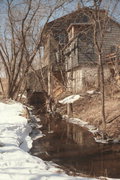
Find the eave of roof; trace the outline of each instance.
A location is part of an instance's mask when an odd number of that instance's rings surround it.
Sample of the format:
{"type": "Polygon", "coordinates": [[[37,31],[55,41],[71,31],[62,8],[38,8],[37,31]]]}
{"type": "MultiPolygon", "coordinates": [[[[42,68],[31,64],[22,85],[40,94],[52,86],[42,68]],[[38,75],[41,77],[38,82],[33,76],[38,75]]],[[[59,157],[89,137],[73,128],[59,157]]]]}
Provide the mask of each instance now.
{"type": "Polygon", "coordinates": [[[67,31],[68,33],[73,26],[75,27],[75,26],[79,27],[84,26],[89,26],[93,24],[91,23],[71,23],[68,28],[67,31]]]}
{"type": "MultiPolygon", "coordinates": [[[[56,21],[58,21],[70,16],[71,16],[80,12],[86,11],[86,12],[90,11],[88,12],[92,11],[91,12],[95,10],[93,8],[85,7],[84,8],[80,8],[74,11],[73,11],[70,13],[60,17],[54,20],[49,22],[48,24],[47,22],[48,25],[54,23],[56,21]]],[[[107,11],[103,9],[100,10],[101,13],[105,13],[107,11]]]]}

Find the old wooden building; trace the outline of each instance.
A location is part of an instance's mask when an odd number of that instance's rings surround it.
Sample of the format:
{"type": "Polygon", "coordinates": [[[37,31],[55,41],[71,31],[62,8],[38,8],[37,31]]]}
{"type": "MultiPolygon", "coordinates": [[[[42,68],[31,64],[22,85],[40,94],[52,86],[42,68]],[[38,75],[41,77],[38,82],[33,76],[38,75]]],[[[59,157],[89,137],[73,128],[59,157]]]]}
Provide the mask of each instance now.
{"type": "MultiPolygon", "coordinates": [[[[48,93],[53,95],[62,93],[65,89],[73,93],[78,93],[85,90],[90,88],[97,87],[98,81],[98,56],[96,48],[94,41],[94,30],[95,22],[93,21],[95,12],[94,9],[86,8],[79,8],[73,12],[55,20],[50,22],[45,26],[45,30],[42,38],[43,42],[42,48],[44,52],[43,61],[44,66],[47,68],[47,89],[48,93]]],[[[102,54],[104,62],[104,67],[105,79],[108,79],[110,77],[111,73],[110,69],[105,61],[106,61],[106,56],[111,53],[115,53],[117,48],[120,44],[120,25],[110,17],[108,17],[108,13],[104,10],[100,10],[99,14],[101,22],[105,24],[104,33],[104,37],[102,40],[98,33],[97,37],[99,42],[102,41],[102,54]]]]}
{"type": "MultiPolygon", "coordinates": [[[[68,29],[68,33],[69,41],[67,44],[64,48],[64,54],[66,70],[67,80],[67,89],[73,93],[77,93],[93,87],[96,88],[98,85],[98,75],[99,77],[98,70],[98,62],[99,64],[98,57],[98,53],[96,49],[96,47],[93,41],[94,38],[93,29],[94,24],[86,23],[80,23],[76,24],[71,24],[68,29]]],[[[106,81],[111,75],[111,71],[110,70],[112,67],[108,65],[106,57],[110,54],[113,53],[118,53],[118,51],[120,43],[120,25],[114,21],[110,18],[108,19],[109,23],[106,25],[106,29],[104,33],[104,37],[102,40],[102,55],[104,67],[104,76],[106,81]]],[[[97,43],[101,40],[98,36],[97,43]]],[[[117,57],[119,60],[119,55],[117,57]]]]}

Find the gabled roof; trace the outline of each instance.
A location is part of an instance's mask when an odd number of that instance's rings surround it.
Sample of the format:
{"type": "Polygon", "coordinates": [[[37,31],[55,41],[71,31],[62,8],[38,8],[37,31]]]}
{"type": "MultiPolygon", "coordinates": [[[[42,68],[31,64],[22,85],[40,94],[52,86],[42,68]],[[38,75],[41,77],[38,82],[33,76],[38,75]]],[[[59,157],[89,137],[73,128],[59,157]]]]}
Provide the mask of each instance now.
{"type": "MultiPolygon", "coordinates": [[[[46,24],[45,29],[43,36],[43,39],[46,39],[46,34],[50,32],[52,32],[52,35],[53,33],[55,39],[58,40],[59,40],[58,34],[62,34],[60,33],[66,34],[67,32],[68,27],[72,25],[70,24],[86,23],[92,23],[92,18],[89,18],[90,17],[92,17],[95,12],[95,10],[91,8],[87,7],[83,7],[85,8],[79,8],[79,9],[72,12],[66,15],[56,19],[46,24]],[[88,16],[89,22],[87,21],[86,16],[87,18],[88,16]]],[[[107,14],[107,15],[111,21],[118,25],[119,27],[120,25],[120,24],[111,17],[109,17],[108,12],[106,10],[102,9],[100,10],[101,18],[103,14],[107,14]]]]}
{"type": "MultiPolygon", "coordinates": [[[[85,15],[89,17],[94,11],[94,9],[87,7],[83,7],[85,8],[79,8],[79,9],[72,12],[68,14],[54,20],[48,23],[47,24],[45,30],[46,28],[46,31],[51,29],[52,30],[58,26],[65,26],[67,25],[67,29],[68,27],[71,23],[77,23],[77,18],[81,17],[82,15],[84,19],[84,17],[85,15]],[[64,23],[68,23],[66,24],[64,23]]],[[[106,10],[101,9],[100,11],[102,14],[107,12],[106,11],[106,10]]],[[[83,20],[81,23],[84,22],[83,20]]]]}
{"type": "MultiPolygon", "coordinates": [[[[78,14],[83,13],[83,15],[88,15],[89,13],[89,16],[91,12],[91,15],[94,11],[94,9],[93,8],[85,7],[84,8],[80,8],[70,13],[56,19],[48,23],[47,23],[46,27],[49,28],[52,26],[54,26],[54,24],[59,23],[63,21],[68,18],[68,19],[73,18],[75,18],[78,14]]],[[[118,24],[120,23],[112,17],[110,16],[108,16],[110,19],[118,24]]],[[[102,14],[103,13],[107,13],[107,10],[103,9],[100,9],[100,13],[102,14]]]]}

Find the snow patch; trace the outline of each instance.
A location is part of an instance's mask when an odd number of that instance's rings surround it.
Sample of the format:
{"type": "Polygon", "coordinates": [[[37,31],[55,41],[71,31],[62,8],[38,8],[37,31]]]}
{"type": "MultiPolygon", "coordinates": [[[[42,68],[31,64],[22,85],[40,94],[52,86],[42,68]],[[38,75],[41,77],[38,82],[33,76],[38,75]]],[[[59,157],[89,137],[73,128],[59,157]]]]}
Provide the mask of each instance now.
{"type": "Polygon", "coordinates": [[[27,98],[26,95],[22,94],[19,94],[18,97],[25,98],[26,99],[27,98]]]}
{"type": "Polygon", "coordinates": [[[91,95],[95,93],[95,90],[88,90],[87,93],[91,95]]]}
{"type": "Polygon", "coordinates": [[[59,100],[59,103],[64,104],[74,103],[76,101],[82,97],[79,95],[72,95],[70,96],[69,96],[61,100],[59,100]]]}

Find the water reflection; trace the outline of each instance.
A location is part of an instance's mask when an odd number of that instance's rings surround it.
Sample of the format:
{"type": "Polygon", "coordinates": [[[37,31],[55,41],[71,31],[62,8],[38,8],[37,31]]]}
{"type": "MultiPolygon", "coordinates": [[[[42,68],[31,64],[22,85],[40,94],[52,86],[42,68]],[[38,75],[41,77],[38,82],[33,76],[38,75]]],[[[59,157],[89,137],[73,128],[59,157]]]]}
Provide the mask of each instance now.
{"type": "Polygon", "coordinates": [[[95,142],[90,132],[86,131],[86,129],[76,126],[75,126],[71,124],[69,127],[69,131],[68,132],[66,127],[66,133],[62,134],[57,132],[52,134],[46,134],[46,136],[34,141],[32,151],[31,149],[32,154],[37,156],[45,160],[51,160],[62,166],[71,170],[76,173],[83,173],[88,175],[91,177],[106,176],[104,177],[120,178],[120,145],[118,144],[111,144],[107,145],[103,144],[99,144],[95,142]]]}

